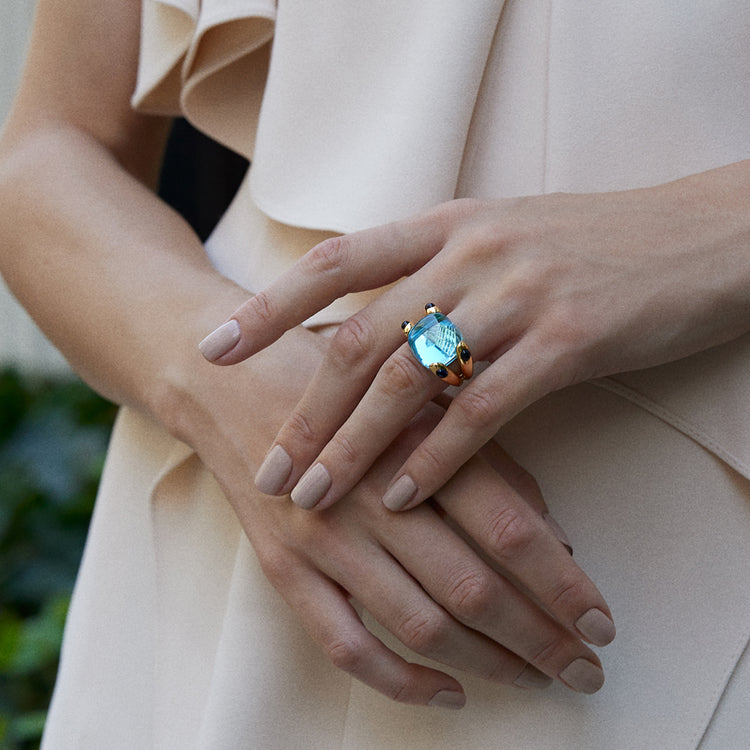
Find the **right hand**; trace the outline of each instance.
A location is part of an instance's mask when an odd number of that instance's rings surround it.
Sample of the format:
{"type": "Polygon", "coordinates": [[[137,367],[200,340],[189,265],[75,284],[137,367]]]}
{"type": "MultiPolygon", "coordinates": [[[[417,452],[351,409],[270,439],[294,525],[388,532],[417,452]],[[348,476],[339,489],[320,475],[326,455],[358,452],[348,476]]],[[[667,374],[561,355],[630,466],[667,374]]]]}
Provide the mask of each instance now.
{"type": "Polygon", "coordinates": [[[460,706],[465,699],[460,683],[442,671],[407,662],[368,632],[350,602],[353,598],[411,650],[443,664],[502,683],[542,687],[555,677],[577,691],[593,692],[601,686],[603,675],[598,657],[581,641],[584,633],[601,646],[615,636],[606,602],[541,517],[546,508],[534,483],[494,444],[473,459],[434,497],[440,508],[427,504],[405,514],[392,514],[379,502],[393,469],[439,420],[442,409],[432,404],[406,431],[351,492],[346,502],[314,515],[288,502],[273,501],[254,487],[253,476],[271,435],[296,403],[310,373],[322,358],[325,345],[315,334],[297,329],[251,360],[235,368],[198,367],[213,383],[198,401],[201,416],[185,439],[193,445],[218,479],[231,502],[269,580],[292,607],[312,637],[336,665],[387,696],[406,703],[460,706]],[[600,622],[599,632],[586,625],[600,622]],[[528,597],[509,578],[530,592],[528,597]],[[445,513],[459,530],[442,518],[445,513]]]}

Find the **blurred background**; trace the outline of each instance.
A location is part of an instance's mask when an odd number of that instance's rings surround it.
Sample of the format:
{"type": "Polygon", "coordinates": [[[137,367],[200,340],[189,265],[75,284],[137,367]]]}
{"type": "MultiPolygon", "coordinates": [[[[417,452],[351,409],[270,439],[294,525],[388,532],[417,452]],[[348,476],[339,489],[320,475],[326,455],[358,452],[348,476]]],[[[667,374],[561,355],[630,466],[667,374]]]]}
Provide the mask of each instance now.
{"type": "MultiPolygon", "coordinates": [[[[81,382],[14,299],[0,277],[0,750],[32,750],[38,747],[56,673],[64,622],[84,544],[116,407],[101,398],[81,382]]],[[[160,195],[184,215],[202,239],[206,237],[231,199],[247,167],[246,162],[193,130],[185,121],[176,120],[163,166],[160,195]]],[[[20,75],[33,16],[34,0],[2,0],[0,7],[0,123],[5,122],[20,75]]]]}

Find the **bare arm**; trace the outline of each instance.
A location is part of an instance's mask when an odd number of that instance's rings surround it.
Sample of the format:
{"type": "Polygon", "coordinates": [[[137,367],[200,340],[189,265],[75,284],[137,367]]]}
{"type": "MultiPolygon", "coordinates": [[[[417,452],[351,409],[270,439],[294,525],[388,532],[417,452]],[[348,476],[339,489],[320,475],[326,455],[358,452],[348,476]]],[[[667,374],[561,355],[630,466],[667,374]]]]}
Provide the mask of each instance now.
{"type": "Polygon", "coordinates": [[[189,350],[184,332],[191,329],[197,336],[207,328],[195,300],[223,308],[239,290],[212,269],[201,244],[182,219],[152,195],[151,186],[155,183],[169,122],[133,113],[129,105],[136,67],[140,4],[134,0],[93,4],[80,0],[70,3],[46,0],[40,3],[30,54],[19,95],[0,144],[0,215],[9,218],[0,225],[0,269],[12,290],[77,370],[98,390],[118,402],[132,404],[154,414],[171,391],[163,362],[181,361],[189,350]]]}

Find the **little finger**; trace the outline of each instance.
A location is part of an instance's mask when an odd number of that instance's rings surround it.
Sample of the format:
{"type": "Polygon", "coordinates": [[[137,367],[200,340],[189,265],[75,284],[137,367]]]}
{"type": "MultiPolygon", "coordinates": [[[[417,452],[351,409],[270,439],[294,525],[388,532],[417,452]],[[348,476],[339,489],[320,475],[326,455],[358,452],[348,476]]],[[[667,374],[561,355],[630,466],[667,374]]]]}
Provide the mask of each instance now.
{"type": "Polygon", "coordinates": [[[365,627],[344,590],[332,580],[302,561],[289,565],[288,550],[277,552],[284,557],[282,581],[274,573],[275,566],[266,559],[264,567],[269,579],[296,613],[313,640],[336,667],[388,697],[401,703],[436,706],[447,708],[461,708],[465,703],[465,696],[459,682],[445,673],[417,664],[410,663],[388,648],[365,627]]]}

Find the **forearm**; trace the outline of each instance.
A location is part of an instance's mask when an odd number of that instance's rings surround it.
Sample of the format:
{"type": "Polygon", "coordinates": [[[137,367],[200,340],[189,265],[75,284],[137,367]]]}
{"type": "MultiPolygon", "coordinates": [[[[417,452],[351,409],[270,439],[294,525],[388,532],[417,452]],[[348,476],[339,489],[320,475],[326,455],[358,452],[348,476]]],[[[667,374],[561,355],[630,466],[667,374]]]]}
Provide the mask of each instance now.
{"type": "Polygon", "coordinates": [[[218,317],[222,316],[244,297],[240,289],[214,271],[205,255],[203,247],[186,223],[122,166],[106,147],[74,127],[38,128],[0,151],[0,268],[9,285],[41,327],[87,381],[108,398],[154,413],[163,401],[174,368],[184,368],[195,355],[195,343],[218,317]]]}

